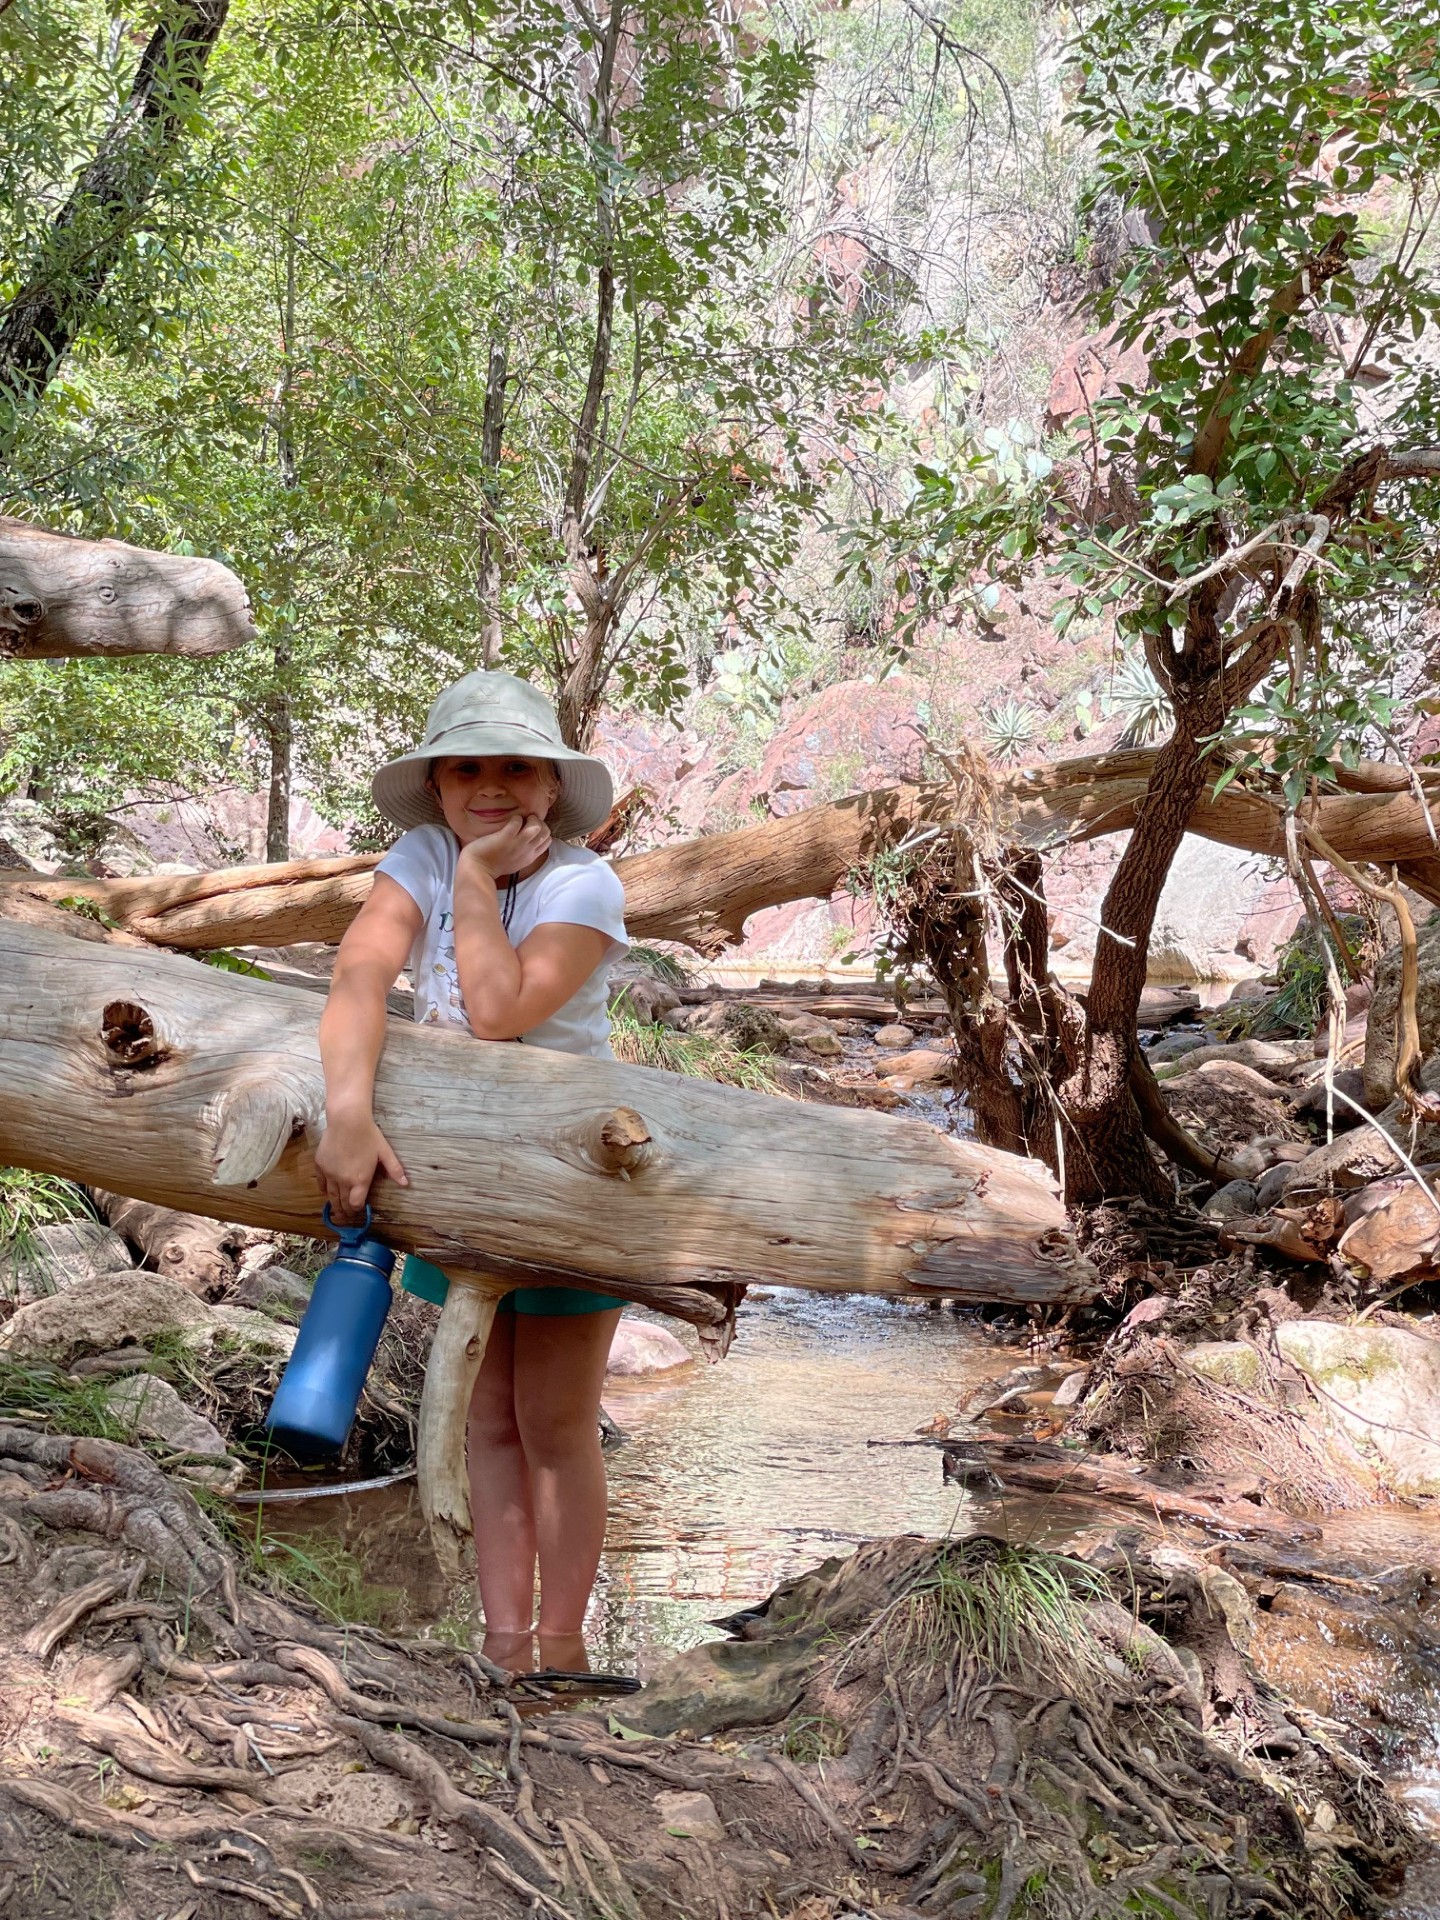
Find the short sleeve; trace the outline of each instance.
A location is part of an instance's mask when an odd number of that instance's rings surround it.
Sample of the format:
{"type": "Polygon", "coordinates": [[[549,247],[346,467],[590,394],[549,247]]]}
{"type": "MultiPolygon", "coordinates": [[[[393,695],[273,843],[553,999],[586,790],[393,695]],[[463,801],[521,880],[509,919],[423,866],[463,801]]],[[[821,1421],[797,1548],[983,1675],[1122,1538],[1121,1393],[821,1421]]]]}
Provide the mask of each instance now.
{"type": "Polygon", "coordinates": [[[430,824],[406,831],[379,863],[377,871],[398,883],[413,899],[427,922],[431,919],[447,879],[443,829],[430,824]]]}
{"type": "Polygon", "coordinates": [[[612,945],[605,959],[613,960],[630,946],[624,923],[624,888],[618,876],[606,862],[593,855],[589,860],[565,865],[547,875],[543,897],[536,903],[536,925],[551,923],[578,925],[593,928],[609,936],[612,945]]]}

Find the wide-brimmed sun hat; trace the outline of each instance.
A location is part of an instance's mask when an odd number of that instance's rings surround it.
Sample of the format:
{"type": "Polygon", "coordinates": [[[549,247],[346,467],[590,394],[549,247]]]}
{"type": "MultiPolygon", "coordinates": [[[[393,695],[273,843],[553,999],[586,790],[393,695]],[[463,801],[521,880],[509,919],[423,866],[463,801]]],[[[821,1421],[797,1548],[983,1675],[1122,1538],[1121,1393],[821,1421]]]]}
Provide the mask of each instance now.
{"type": "Polygon", "coordinates": [[[556,838],[579,838],[601,824],[611,811],[614,796],[611,775],[600,760],[564,745],[556,712],[548,699],[528,683],[504,672],[476,670],[443,691],[430,709],[421,746],[381,767],[371,783],[376,809],[402,829],[445,821],[438,799],[427,783],[431,762],[440,757],[518,756],[555,763],[561,789],[547,822],[556,838]]]}

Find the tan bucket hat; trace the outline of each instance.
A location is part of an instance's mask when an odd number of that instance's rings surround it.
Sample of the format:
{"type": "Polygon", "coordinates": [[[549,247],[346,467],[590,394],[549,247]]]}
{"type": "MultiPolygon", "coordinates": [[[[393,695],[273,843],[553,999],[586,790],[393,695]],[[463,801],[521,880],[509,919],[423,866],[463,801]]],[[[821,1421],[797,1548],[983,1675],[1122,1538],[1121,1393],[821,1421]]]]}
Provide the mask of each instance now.
{"type": "Polygon", "coordinates": [[[378,811],[403,829],[445,821],[437,799],[427,782],[431,762],[438,757],[514,755],[555,762],[562,786],[547,822],[556,838],[580,838],[605,821],[614,803],[612,777],[601,761],[563,744],[557,714],[547,697],[526,682],[505,672],[476,670],[443,691],[429,710],[423,742],[417,749],[386,764],[373,776],[372,795],[378,811]]]}

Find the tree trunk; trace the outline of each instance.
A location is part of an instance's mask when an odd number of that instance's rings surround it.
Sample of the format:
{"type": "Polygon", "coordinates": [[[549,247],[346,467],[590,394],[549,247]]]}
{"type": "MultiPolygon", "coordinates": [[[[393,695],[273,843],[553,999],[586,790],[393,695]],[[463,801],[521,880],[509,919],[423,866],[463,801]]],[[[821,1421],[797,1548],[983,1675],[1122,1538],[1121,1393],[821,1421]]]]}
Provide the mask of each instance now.
{"type": "Polygon", "coordinates": [[[1220,586],[1213,582],[1191,595],[1183,645],[1167,662],[1175,731],[1159,751],[1127,845],[1107,888],[1086,1004],[1084,1046],[1075,1069],[1056,1090],[1067,1124],[1065,1188],[1072,1205],[1131,1193],[1162,1202],[1170,1196],[1170,1181],[1150,1146],[1132,1084],[1138,1043],[1137,1016],[1147,968],[1148,943],[1161,890],[1208,779],[1209,759],[1200,742],[1218,731],[1224,719],[1223,650],[1215,615],[1220,586]]]}
{"type": "Polygon", "coordinates": [[[201,92],[206,64],[226,18],[229,0],[174,0],[155,30],[138,65],[128,101],[85,168],[0,327],[0,393],[7,390],[15,403],[36,401],[43,392],[76,335],[87,322],[129,238],[143,227],[148,203],[201,92]]]}
{"type": "MultiPolygon", "coordinates": [[[[628,926],[636,938],[675,940],[713,958],[742,936],[746,918],[768,906],[828,896],[918,821],[944,816],[949,791],[896,787],[872,791],[751,827],[663,847],[615,863],[626,887],[628,926]]],[[[142,938],[190,951],[339,939],[368,896],[376,855],[119,880],[48,880],[21,872],[0,872],[0,914],[13,891],[34,899],[83,895],[142,938]]],[[[1006,774],[996,782],[996,822],[1002,837],[1042,847],[1065,837],[1087,839],[1133,827],[1158,754],[1140,752],[1104,755],[1006,774]]],[[[1435,857],[1423,810],[1409,792],[1324,797],[1305,812],[1330,845],[1353,860],[1396,863],[1405,884],[1440,906],[1440,858],[1435,857]]],[[[1185,830],[1252,852],[1284,853],[1283,813],[1275,799],[1231,785],[1217,802],[1203,791],[1192,807],[1185,830]]]]}
{"type": "MultiPolygon", "coordinates": [[[[1092,1279],[1065,1239],[1063,1212],[1043,1171],[1008,1155],[943,1137],[919,1122],[789,1102],[601,1060],[485,1043],[393,1023],[376,1087],[376,1117],[412,1176],[408,1189],[381,1182],[374,1197],[378,1229],[397,1247],[511,1284],[574,1283],[632,1291],[742,1283],[989,1300],[1045,1301],[1086,1297],[1092,1279]]],[[[8,992],[0,1006],[0,1162],[58,1173],[169,1207],[283,1231],[315,1233],[320,1210],[310,1165],[323,1109],[315,996],[154,954],[94,945],[4,920],[0,940],[8,992]]]]}
{"type": "Polygon", "coordinates": [[[212,560],[140,549],[115,540],[85,540],[0,516],[0,657],[25,660],[85,656],[124,656],[148,652],[200,658],[230,650],[254,639],[254,621],[245,588],[229,569],[212,560]]]}
{"type": "Polygon", "coordinates": [[[480,632],[483,666],[489,670],[498,664],[503,638],[501,615],[502,578],[495,478],[499,470],[502,451],[505,394],[508,371],[508,346],[503,340],[490,345],[481,432],[481,465],[487,477],[484,511],[477,530],[478,550],[476,589],[480,612],[480,632]]]}
{"type": "Polygon", "coordinates": [[[269,751],[265,847],[265,861],[271,865],[288,863],[290,855],[290,818],[294,729],[289,698],[282,677],[292,661],[288,643],[280,642],[274,648],[275,689],[266,703],[264,725],[269,751]]]}

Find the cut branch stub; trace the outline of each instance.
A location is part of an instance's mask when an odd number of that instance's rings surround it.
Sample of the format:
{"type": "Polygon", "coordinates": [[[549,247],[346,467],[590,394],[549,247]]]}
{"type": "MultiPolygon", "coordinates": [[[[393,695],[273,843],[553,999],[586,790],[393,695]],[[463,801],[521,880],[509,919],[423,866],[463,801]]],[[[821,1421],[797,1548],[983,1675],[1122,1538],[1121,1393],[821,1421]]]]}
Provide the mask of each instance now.
{"type": "Polygon", "coordinates": [[[220,1186],[254,1186],[275,1168],[295,1135],[308,1133],[323,1109],[323,1095],[317,1078],[283,1072],[266,1079],[242,1078],[222,1093],[214,1109],[215,1144],[213,1149],[214,1183],[220,1186]]]}
{"type": "Polygon", "coordinates": [[[658,1152],[648,1124],[633,1108],[621,1106],[595,1113],[560,1134],[556,1141],[556,1151],[568,1164],[609,1176],[628,1179],[654,1163],[658,1152]]]}

